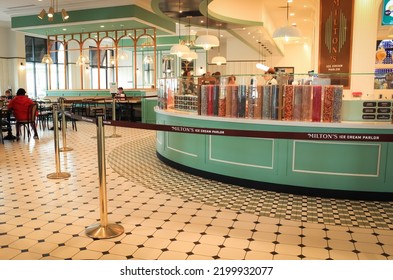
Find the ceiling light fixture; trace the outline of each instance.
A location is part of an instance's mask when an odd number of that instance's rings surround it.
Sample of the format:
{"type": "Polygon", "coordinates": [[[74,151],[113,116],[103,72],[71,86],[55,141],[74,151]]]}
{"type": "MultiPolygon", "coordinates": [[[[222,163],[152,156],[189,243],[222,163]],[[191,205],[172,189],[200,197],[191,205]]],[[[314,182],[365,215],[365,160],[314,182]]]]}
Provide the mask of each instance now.
{"type": "MultiPolygon", "coordinates": [[[[221,56],[220,51],[220,45],[219,43],[218,50],[218,56],[216,56],[212,58],[212,63],[217,65],[219,66],[226,63],[226,58],[223,56],[221,56]]],[[[220,40],[220,30],[221,24],[217,24],[218,28],[218,32],[219,36],[218,35],[218,40],[220,40]]]]}
{"type": "Polygon", "coordinates": [[[120,60],[128,60],[128,56],[125,50],[124,46],[124,42],[126,39],[127,32],[125,31],[123,31],[124,25],[120,25],[122,29],[122,33],[123,37],[120,37],[119,42],[121,42],[121,47],[118,46],[117,51],[117,59],[120,60]]]}
{"type": "Polygon", "coordinates": [[[39,20],[40,18],[41,20],[45,17],[46,13],[45,8],[44,10],[43,8],[38,16],[39,20]]]}
{"type": "MultiPolygon", "coordinates": [[[[51,4],[48,10],[48,13],[46,13],[45,9],[42,9],[38,16],[39,19],[43,20],[46,14],[48,18],[48,21],[53,21],[56,13],[58,13],[58,0],[51,0],[51,4]]],[[[65,9],[64,8],[61,10],[61,14],[63,21],[65,21],[69,19],[69,15],[65,9]]]]}
{"type": "Polygon", "coordinates": [[[210,35],[208,33],[208,27],[209,29],[208,23],[209,19],[208,12],[208,5],[209,1],[207,0],[206,1],[206,35],[199,35],[195,42],[195,46],[202,47],[206,50],[210,50],[212,47],[216,47],[219,46],[219,40],[216,36],[210,35]]]}
{"type": "Polygon", "coordinates": [[[286,6],[287,14],[287,25],[279,28],[274,31],[273,35],[273,39],[283,41],[284,43],[288,43],[301,39],[302,37],[300,30],[295,26],[293,26],[289,25],[288,20],[289,22],[289,1],[288,1],[286,6]]]}
{"type": "MultiPolygon", "coordinates": [[[[259,61],[256,65],[257,70],[258,69],[266,72],[269,68],[269,67],[263,64],[261,58],[261,43],[262,42],[258,41],[259,47],[259,61]]],[[[262,51],[262,55],[263,57],[263,53],[262,51]]]]}
{"type": "Polygon", "coordinates": [[[53,61],[50,55],[50,53],[49,55],[48,53],[44,55],[41,62],[47,64],[53,64],[53,61]]]}
{"type": "Polygon", "coordinates": [[[179,9],[178,16],[178,20],[179,36],[178,34],[179,43],[172,46],[170,50],[170,54],[173,54],[178,56],[179,58],[183,56],[184,53],[190,52],[190,49],[185,45],[181,43],[180,34],[181,33],[180,26],[181,28],[180,21],[180,15],[182,12],[180,8],[180,0],[178,2],[179,9]]]}
{"type": "Polygon", "coordinates": [[[81,53],[78,58],[76,62],[76,64],[80,65],[81,66],[85,64],[88,64],[89,62],[89,58],[85,55],[84,55],[81,53]]]}
{"type": "Polygon", "coordinates": [[[182,55],[182,59],[187,60],[188,62],[192,62],[191,61],[198,58],[198,54],[194,51],[190,51],[188,52],[187,52],[182,55]]]}
{"type": "MultiPolygon", "coordinates": [[[[188,38],[189,36],[188,42],[190,46],[190,50],[182,55],[182,59],[186,60],[186,61],[190,62],[195,59],[198,59],[198,55],[195,51],[191,50],[191,46],[193,46],[194,42],[192,41],[191,40],[190,30],[191,24],[190,22],[191,16],[188,16],[189,21],[188,25],[189,29],[188,38]]],[[[186,44],[187,46],[187,41],[186,44]]]]}

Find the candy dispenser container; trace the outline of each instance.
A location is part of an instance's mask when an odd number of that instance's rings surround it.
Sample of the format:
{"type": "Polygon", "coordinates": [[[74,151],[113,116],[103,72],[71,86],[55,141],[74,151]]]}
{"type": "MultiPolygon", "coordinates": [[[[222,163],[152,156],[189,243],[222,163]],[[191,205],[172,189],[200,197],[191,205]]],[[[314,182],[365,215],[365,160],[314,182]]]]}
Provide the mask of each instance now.
{"type": "Polygon", "coordinates": [[[301,117],[301,121],[311,121],[311,103],[312,91],[312,87],[309,85],[305,85],[303,86],[302,101],[302,106],[301,117]]]}
{"type": "Polygon", "coordinates": [[[223,117],[227,116],[226,115],[226,110],[227,96],[226,92],[227,92],[226,80],[225,78],[221,78],[220,82],[219,93],[218,116],[223,117]]]}
{"type": "Polygon", "coordinates": [[[246,103],[247,91],[247,87],[245,84],[241,84],[238,88],[238,107],[237,116],[240,118],[245,118],[246,114],[246,103]]]}
{"type": "Polygon", "coordinates": [[[201,115],[201,85],[197,84],[199,85],[196,85],[197,99],[197,111],[198,115],[201,115]]]}
{"type": "Polygon", "coordinates": [[[295,121],[299,121],[301,120],[302,106],[302,100],[303,90],[303,86],[299,85],[295,85],[294,88],[293,108],[293,120],[295,121]]]}
{"type": "Polygon", "coordinates": [[[279,86],[277,85],[271,85],[271,119],[274,120],[279,120],[280,118],[280,93],[279,86]]]}
{"type": "Polygon", "coordinates": [[[323,100],[322,117],[322,121],[325,122],[332,122],[333,116],[333,106],[334,90],[334,86],[329,85],[324,87],[323,96],[323,100]]]}
{"type": "Polygon", "coordinates": [[[207,85],[207,115],[209,116],[213,116],[214,114],[214,85],[207,85]]]}
{"type": "Polygon", "coordinates": [[[334,87],[333,107],[332,120],[334,122],[341,122],[341,118],[342,102],[343,90],[343,86],[339,86],[339,85],[334,87]]]}
{"type": "Polygon", "coordinates": [[[249,91],[248,98],[248,118],[255,118],[255,111],[258,94],[257,89],[257,82],[256,77],[252,77],[250,81],[249,91]]]}
{"type": "Polygon", "coordinates": [[[231,117],[232,115],[232,99],[233,101],[232,94],[232,90],[234,86],[232,85],[227,85],[226,88],[226,111],[225,116],[227,117],[231,117]]]}
{"type": "Polygon", "coordinates": [[[174,107],[174,97],[178,90],[179,90],[177,86],[177,79],[175,78],[169,78],[171,79],[166,79],[166,90],[167,104],[167,108],[169,109],[173,109],[174,107]]]}
{"type": "Polygon", "coordinates": [[[257,92],[254,112],[254,118],[257,119],[261,119],[262,117],[262,97],[263,87],[261,86],[257,86],[257,92]]]}
{"type": "Polygon", "coordinates": [[[321,120],[322,100],[322,86],[313,86],[312,95],[312,122],[320,122],[321,120]]]}
{"type": "Polygon", "coordinates": [[[218,85],[213,85],[213,114],[214,116],[218,116],[219,108],[219,102],[220,86],[218,85]]]}
{"type": "Polygon", "coordinates": [[[158,99],[158,107],[161,109],[167,109],[167,100],[165,86],[165,79],[160,79],[159,81],[159,85],[157,93],[158,99]]]}
{"type": "Polygon", "coordinates": [[[201,85],[201,115],[207,115],[208,113],[208,89],[209,85],[201,85]]]}
{"type": "Polygon", "coordinates": [[[265,86],[262,86],[262,119],[271,119],[271,86],[267,85],[263,85],[265,86]]]}
{"type": "Polygon", "coordinates": [[[231,117],[238,117],[238,106],[239,102],[238,97],[239,88],[236,84],[236,86],[231,86],[232,102],[231,101],[232,106],[231,113],[231,117]]]}
{"type": "Polygon", "coordinates": [[[294,86],[292,85],[286,85],[284,86],[283,105],[283,119],[286,120],[292,120],[293,118],[293,106],[294,90],[294,86]]]}

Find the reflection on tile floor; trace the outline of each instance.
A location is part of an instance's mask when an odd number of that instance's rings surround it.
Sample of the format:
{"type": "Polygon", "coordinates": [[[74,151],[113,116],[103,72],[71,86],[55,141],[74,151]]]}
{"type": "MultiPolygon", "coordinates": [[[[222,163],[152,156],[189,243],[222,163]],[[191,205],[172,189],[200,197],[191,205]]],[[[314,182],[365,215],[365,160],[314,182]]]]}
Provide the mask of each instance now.
{"type": "MultiPolygon", "coordinates": [[[[99,221],[99,189],[96,135],[96,126],[78,121],[78,131],[74,131],[69,127],[67,133],[67,145],[75,150],[60,154],[61,171],[70,173],[71,177],[67,179],[47,179],[47,175],[56,171],[53,138],[53,131],[41,130],[39,140],[6,141],[4,145],[0,144],[0,259],[157,259],[191,259],[246,259],[301,260],[321,259],[380,260],[393,259],[393,204],[388,202],[372,202],[326,199],[252,190],[207,180],[178,171],[164,165],[155,156],[154,143],[155,131],[117,128],[120,138],[106,138],[108,206],[108,220],[123,225],[125,233],[115,238],[98,240],[86,237],[85,228],[99,221]]],[[[106,135],[112,135],[112,127],[106,127],[106,135]]]]}

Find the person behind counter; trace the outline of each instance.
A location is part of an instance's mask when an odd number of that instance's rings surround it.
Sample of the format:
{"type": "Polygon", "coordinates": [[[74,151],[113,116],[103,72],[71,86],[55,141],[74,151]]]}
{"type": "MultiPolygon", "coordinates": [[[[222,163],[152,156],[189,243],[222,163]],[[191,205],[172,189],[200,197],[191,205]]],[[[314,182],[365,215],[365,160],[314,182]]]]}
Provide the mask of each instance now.
{"type": "MultiPolygon", "coordinates": [[[[7,106],[8,108],[13,110],[13,113],[17,122],[24,121],[28,121],[29,117],[28,113],[30,105],[34,104],[33,100],[32,100],[27,96],[25,95],[26,93],[25,89],[21,88],[19,88],[16,95],[17,96],[12,99],[11,99],[7,106]]],[[[34,139],[38,139],[38,135],[37,130],[35,124],[32,123],[31,126],[34,132],[34,139]]],[[[18,141],[19,137],[20,131],[18,126],[17,128],[17,133],[16,137],[18,141]]]]}
{"type": "Polygon", "coordinates": [[[202,85],[216,84],[216,78],[211,75],[211,71],[210,73],[209,71],[204,74],[203,74],[201,78],[199,78],[199,84],[202,85]]]}
{"type": "Polygon", "coordinates": [[[185,94],[193,94],[195,90],[194,80],[193,79],[192,74],[190,70],[186,70],[183,72],[182,87],[183,85],[182,93],[185,94]]]}
{"type": "Polygon", "coordinates": [[[228,77],[228,85],[235,85],[236,83],[236,77],[233,75],[232,75],[228,77]]]}
{"type": "Polygon", "coordinates": [[[277,85],[277,79],[276,81],[274,74],[275,76],[275,70],[273,68],[269,68],[265,73],[264,77],[265,81],[265,85],[277,85]]]}

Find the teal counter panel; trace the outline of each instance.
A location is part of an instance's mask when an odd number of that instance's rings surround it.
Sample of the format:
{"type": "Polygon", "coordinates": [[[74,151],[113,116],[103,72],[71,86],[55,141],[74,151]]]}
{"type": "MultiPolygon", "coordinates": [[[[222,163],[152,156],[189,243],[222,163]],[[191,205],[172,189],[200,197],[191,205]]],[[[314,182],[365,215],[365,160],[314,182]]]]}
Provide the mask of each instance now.
{"type": "Polygon", "coordinates": [[[245,166],[255,168],[273,169],[274,159],[274,140],[272,139],[251,138],[235,137],[231,137],[209,136],[209,148],[208,146],[209,153],[208,160],[214,162],[219,162],[225,165],[231,165],[239,167],[245,166]]]}
{"type": "Polygon", "coordinates": [[[353,143],[331,142],[293,141],[293,172],[313,173],[348,176],[362,176],[375,177],[379,176],[380,171],[379,169],[381,161],[381,144],[353,143]]]}
{"type": "MultiPolygon", "coordinates": [[[[167,140],[166,141],[167,144],[166,149],[170,150],[171,152],[176,154],[179,156],[194,157],[198,157],[198,145],[195,144],[196,139],[194,138],[205,138],[200,136],[199,137],[191,134],[177,133],[166,133],[167,140]]],[[[201,140],[204,141],[204,139],[201,140]]]]}
{"type": "MultiPolygon", "coordinates": [[[[243,137],[207,135],[167,132],[157,132],[157,151],[159,155],[170,161],[195,170],[232,178],[250,180],[256,182],[277,184],[292,187],[302,187],[314,189],[319,193],[323,190],[328,190],[333,192],[342,191],[393,194],[393,142],[333,141],[280,139],[274,139],[243,137]]],[[[387,125],[381,125],[306,123],[295,122],[291,123],[278,121],[258,122],[251,120],[246,120],[242,123],[237,119],[204,117],[187,114],[179,114],[156,110],[157,124],[191,127],[268,131],[342,134],[352,135],[393,134],[393,126],[387,125]]]]}

